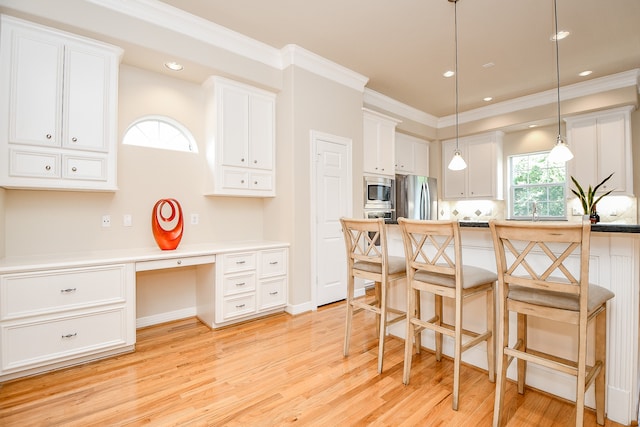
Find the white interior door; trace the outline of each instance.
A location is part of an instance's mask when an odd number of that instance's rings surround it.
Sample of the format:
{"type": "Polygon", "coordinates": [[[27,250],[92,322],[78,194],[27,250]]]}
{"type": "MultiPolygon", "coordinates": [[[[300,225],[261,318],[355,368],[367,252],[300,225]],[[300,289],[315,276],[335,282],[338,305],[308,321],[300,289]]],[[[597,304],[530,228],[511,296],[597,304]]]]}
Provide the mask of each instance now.
{"type": "Polygon", "coordinates": [[[343,216],[351,216],[352,204],[351,140],[345,138],[312,132],[313,154],[314,179],[315,221],[316,228],[315,239],[315,259],[313,271],[315,272],[315,296],[316,306],[322,305],[341,300],[346,298],[346,255],[343,237],[339,220],[343,216]]]}

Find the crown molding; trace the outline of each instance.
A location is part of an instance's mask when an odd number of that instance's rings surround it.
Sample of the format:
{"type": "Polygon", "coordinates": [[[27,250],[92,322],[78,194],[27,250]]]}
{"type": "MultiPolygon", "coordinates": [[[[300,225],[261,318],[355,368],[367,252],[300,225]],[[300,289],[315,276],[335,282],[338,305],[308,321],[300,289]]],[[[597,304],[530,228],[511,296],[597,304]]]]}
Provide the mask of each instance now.
{"type": "Polygon", "coordinates": [[[282,69],[282,58],[279,50],[266,44],[217,24],[156,0],[84,0],[86,1],[131,17],[145,21],[158,26],[254,60],[277,69],[282,69]]]}
{"type": "Polygon", "coordinates": [[[290,44],[281,49],[282,63],[282,69],[294,65],[346,86],[356,90],[362,92],[369,79],[368,78],[334,62],[330,61],[323,57],[294,44],[290,44]]]}
{"type": "MultiPolygon", "coordinates": [[[[458,118],[458,123],[466,123],[489,118],[557,102],[557,89],[550,90],[530,95],[459,113],[458,118]]],[[[560,88],[560,100],[568,100],[626,87],[637,86],[640,94],[640,68],[589,80],[560,88]]],[[[438,119],[437,129],[455,125],[455,115],[450,115],[438,119]]]]}
{"type": "Polygon", "coordinates": [[[431,127],[436,127],[438,123],[438,118],[422,111],[407,105],[387,96],[373,90],[365,88],[364,93],[363,103],[367,105],[374,106],[393,113],[400,116],[431,127]]]}

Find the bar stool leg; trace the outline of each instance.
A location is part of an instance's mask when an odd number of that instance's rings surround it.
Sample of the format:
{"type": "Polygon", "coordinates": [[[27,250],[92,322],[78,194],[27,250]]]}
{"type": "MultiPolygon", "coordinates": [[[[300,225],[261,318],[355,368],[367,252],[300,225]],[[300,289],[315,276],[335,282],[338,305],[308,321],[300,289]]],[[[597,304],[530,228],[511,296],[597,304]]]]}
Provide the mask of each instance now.
{"type": "Polygon", "coordinates": [[[605,421],[605,413],[604,415],[605,401],[606,375],[606,310],[604,310],[598,314],[595,320],[595,360],[601,362],[602,364],[601,370],[595,380],[596,420],[599,425],[604,425],[605,421]]]}
{"type": "Polygon", "coordinates": [[[354,296],[354,280],[353,276],[349,275],[347,282],[347,310],[345,328],[345,334],[343,350],[343,354],[345,357],[348,356],[352,322],[353,314],[354,309],[352,303],[354,296]]]}
{"type": "MultiPolygon", "coordinates": [[[[435,315],[437,316],[436,325],[442,325],[443,305],[443,298],[439,295],[435,295],[435,315]]],[[[436,361],[441,361],[442,356],[443,334],[441,333],[435,332],[436,361]]]]}
{"type": "Polygon", "coordinates": [[[388,280],[383,284],[379,284],[380,292],[380,298],[379,302],[380,306],[380,314],[378,317],[379,322],[378,323],[379,340],[378,347],[378,373],[382,373],[383,367],[383,360],[385,343],[386,333],[387,311],[387,296],[388,280]]]}
{"type": "MultiPolygon", "coordinates": [[[[497,349],[497,373],[495,395],[494,413],[492,427],[498,427],[502,424],[503,406],[506,384],[506,377],[508,365],[507,361],[508,357],[504,354],[504,347],[508,344],[509,332],[509,312],[501,307],[502,320],[498,324],[497,349]]],[[[504,300],[498,303],[502,306],[505,302],[504,300]]]]}
{"type": "MultiPolygon", "coordinates": [[[[527,315],[522,314],[518,312],[517,319],[517,333],[518,339],[521,343],[521,350],[526,352],[527,346],[527,315]]],[[[527,364],[526,360],[518,358],[517,361],[518,394],[524,394],[524,388],[526,380],[526,374],[527,364]]]]}
{"type": "Polygon", "coordinates": [[[487,305],[486,319],[487,323],[487,331],[489,331],[491,335],[487,340],[487,353],[488,373],[490,382],[495,382],[496,375],[495,366],[496,361],[495,357],[496,329],[495,327],[496,323],[495,300],[495,285],[486,293],[487,305]]]}

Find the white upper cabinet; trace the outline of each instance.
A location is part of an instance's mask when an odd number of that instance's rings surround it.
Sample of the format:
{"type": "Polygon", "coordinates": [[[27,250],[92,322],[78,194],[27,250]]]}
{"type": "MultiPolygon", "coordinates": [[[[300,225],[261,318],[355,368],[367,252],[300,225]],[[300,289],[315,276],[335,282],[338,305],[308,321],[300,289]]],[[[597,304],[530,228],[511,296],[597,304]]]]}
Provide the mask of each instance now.
{"type": "Polygon", "coordinates": [[[409,174],[423,176],[429,176],[429,142],[425,140],[420,139],[401,133],[396,133],[395,140],[395,173],[400,174],[409,174]]]}
{"type": "Polygon", "coordinates": [[[395,130],[397,125],[400,121],[393,118],[371,110],[363,109],[363,150],[364,154],[363,163],[363,171],[368,174],[394,176],[395,174],[395,130]]]}
{"type": "Polygon", "coordinates": [[[633,107],[625,107],[616,109],[567,118],[567,140],[575,157],[568,163],[570,174],[576,178],[583,188],[596,185],[610,174],[614,173],[611,179],[600,188],[601,193],[614,189],[614,194],[633,195],[633,180],[631,142],[630,113],[633,107]]]}
{"type": "Polygon", "coordinates": [[[0,174],[1,185],[6,187],[75,190],[116,190],[116,172],[118,67],[122,49],[3,15],[2,22],[0,52],[0,82],[4,96],[0,102],[0,158],[10,168],[2,168],[0,174]]]}
{"type": "Polygon", "coordinates": [[[214,76],[209,78],[204,85],[207,101],[206,113],[207,131],[207,153],[208,169],[205,194],[214,195],[264,197],[275,197],[275,94],[221,77],[214,76]]]}
{"type": "Polygon", "coordinates": [[[444,199],[482,199],[499,200],[503,198],[502,189],[503,185],[502,178],[502,132],[492,132],[459,139],[459,148],[463,158],[467,164],[467,168],[459,171],[452,171],[447,167],[454,153],[456,146],[456,140],[443,141],[442,159],[444,199]]]}

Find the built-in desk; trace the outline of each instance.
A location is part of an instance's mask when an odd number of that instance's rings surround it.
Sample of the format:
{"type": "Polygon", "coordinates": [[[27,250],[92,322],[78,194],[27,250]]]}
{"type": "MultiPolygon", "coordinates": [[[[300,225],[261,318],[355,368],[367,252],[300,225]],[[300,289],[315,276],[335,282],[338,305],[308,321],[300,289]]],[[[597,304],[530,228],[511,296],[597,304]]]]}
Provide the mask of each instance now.
{"type": "Polygon", "coordinates": [[[191,267],[197,268],[196,312],[202,322],[213,328],[283,310],[287,301],[288,243],[265,241],[243,241],[211,244],[185,245],[171,251],[148,248],[4,258],[0,260],[0,381],[20,377],[134,350],[136,338],[136,272],[191,267]]]}
{"type": "MultiPolygon", "coordinates": [[[[640,227],[635,225],[613,224],[597,224],[592,226],[589,269],[590,281],[613,291],[616,296],[609,302],[607,317],[607,418],[627,426],[637,418],[638,410],[639,363],[640,281],[640,227]]],[[[492,239],[487,222],[461,222],[461,233],[464,263],[496,271],[496,265],[492,239]]],[[[571,358],[577,345],[575,335],[569,326],[563,328],[544,319],[530,318],[528,341],[532,347],[552,352],[561,357],[571,358]]],[[[534,364],[527,364],[527,383],[531,386],[568,399],[575,401],[575,378],[534,364]]],[[[470,298],[465,305],[463,327],[472,330],[484,330],[486,318],[484,313],[486,309],[483,298],[470,298]]],[[[486,349],[482,346],[477,346],[462,354],[464,362],[486,369],[486,349]]],[[[401,234],[398,225],[388,225],[388,242],[391,254],[404,256],[401,234]]],[[[403,282],[393,286],[389,296],[390,304],[402,309],[406,306],[406,288],[403,282]]],[[[421,342],[428,348],[435,348],[433,334],[425,332],[421,342]]],[[[433,306],[432,302],[425,299],[422,303],[423,314],[428,318],[433,306]]],[[[405,334],[404,326],[393,325],[390,332],[403,338],[405,334]]],[[[594,395],[592,386],[587,395],[586,402],[589,407],[595,407],[594,395]]],[[[453,355],[453,342],[445,340],[444,353],[453,355]]],[[[445,310],[444,317],[453,316],[453,306],[449,305],[445,310]]],[[[512,317],[510,331],[514,334],[510,339],[515,340],[515,317],[512,317]]],[[[507,370],[510,378],[515,379],[515,363],[507,370]]],[[[589,329],[589,343],[593,342],[593,330],[589,329]]]]}

